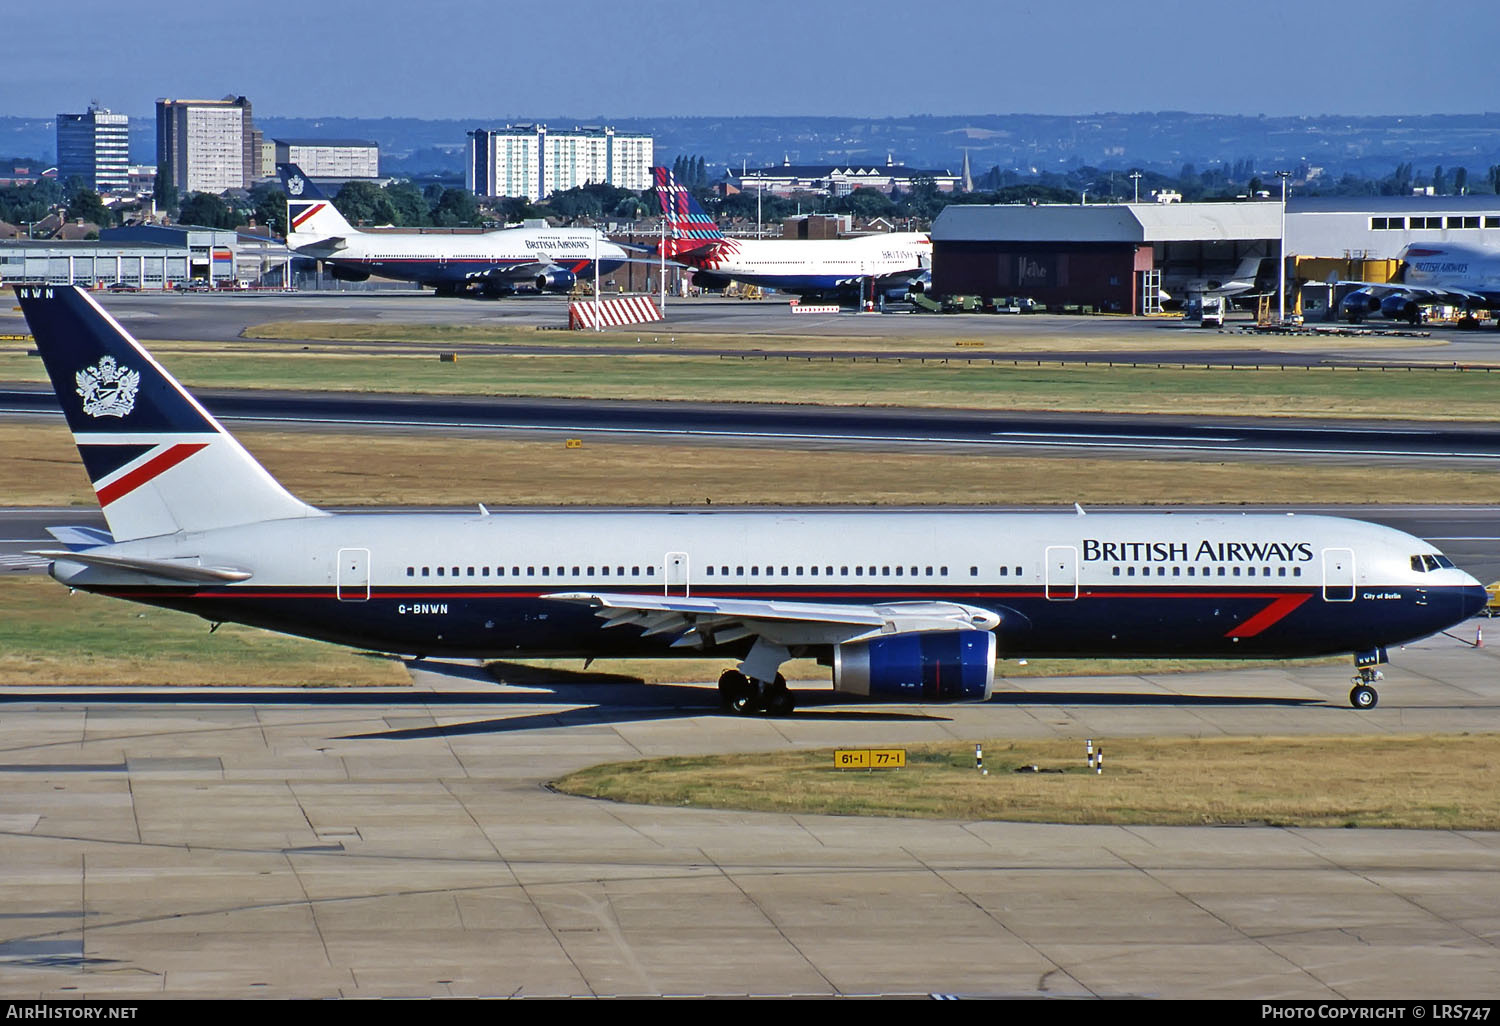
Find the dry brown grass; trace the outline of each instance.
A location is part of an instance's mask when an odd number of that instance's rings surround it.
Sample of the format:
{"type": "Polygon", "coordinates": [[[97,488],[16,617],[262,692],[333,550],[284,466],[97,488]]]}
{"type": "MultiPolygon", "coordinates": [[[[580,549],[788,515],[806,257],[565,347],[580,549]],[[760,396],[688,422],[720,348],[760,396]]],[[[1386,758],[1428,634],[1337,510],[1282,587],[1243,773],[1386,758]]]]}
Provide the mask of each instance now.
{"type": "Polygon", "coordinates": [[[568,776],[555,785],[567,792],[635,803],[805,813],[923,817],[967,821],[991,820],[1127,824],[1256,824],[1493,830],[1500,827],[1500,749],[1495,735],[1381,736],[1372,737],[1133,739],[1108,742],[1103,775],[1087,772],[1082,741],[983,741],[987,777],[975,772],[972,741],[908,747],[908,769],[872,772],[835,769],[831,750],[665,759],[593,767],[568,776]],[[1034,765],[1044,772],[1015,772],[1034,765]]]}
{"type": "MultiPolygon", "coordinates": [[[[1339,496],[1366,496],[1383,502],[1500,503],[1500,476],[1488,470],[1383,466],[1373,491],[1371,469],[1360,465],[1027,457],[995,453],[824,448],[801,449],[587,441],[581,449],[565,449],[563,440],[535,441],[425,434],[418,435],[243,431],[238,436],[269,471],[303,499],[321,505],[403,504],[612,505],[803,504],[1034,504],[1047,505],[1304,503],[1339,496]]],[[[0,491],[5,505],[93,505],[95,499],[70,438],[60,420],[0,423],[0,491]]]]}

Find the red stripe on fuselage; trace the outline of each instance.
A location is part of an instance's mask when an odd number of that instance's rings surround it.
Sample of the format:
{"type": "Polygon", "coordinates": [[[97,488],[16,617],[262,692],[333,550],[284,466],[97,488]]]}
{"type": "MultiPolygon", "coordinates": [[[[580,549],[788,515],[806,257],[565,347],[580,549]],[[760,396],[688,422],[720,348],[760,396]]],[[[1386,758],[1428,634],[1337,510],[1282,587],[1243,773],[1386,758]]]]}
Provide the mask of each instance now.
{"type": "Polygon", "coordinates": [[[1226,632],[1226,637],[1251,637],[1260,633],[1283,619],[1311,597],[1311,593],[1285,595],[1276,599],[1259,613],[1226,632]]]}
{"type": "Polygon", "coordinates": [[[97,495],[102,508],[129,493],[185,460],[200,450],[207,447],[208,443],[181,443],[170,447],[140,466],[98,490],[97,495]]]}

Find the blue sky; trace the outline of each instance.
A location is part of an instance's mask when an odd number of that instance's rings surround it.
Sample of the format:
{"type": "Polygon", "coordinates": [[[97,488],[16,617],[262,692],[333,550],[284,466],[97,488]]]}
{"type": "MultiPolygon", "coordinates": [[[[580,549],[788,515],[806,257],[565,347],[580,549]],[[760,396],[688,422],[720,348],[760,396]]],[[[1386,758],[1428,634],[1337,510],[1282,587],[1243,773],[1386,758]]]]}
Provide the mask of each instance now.
{"type": "Polygon", "coordinates": [[[1490,0],[1448,0],[1432,8],[1405,0],[1326,0],[1317,4],[1216,5],[1185,0],[1041,2],[862,0],[841,5],[774,0],[680,3],[579,1],[488,4],[448,0],[134,6],[114,0],[73,0],[60,4],[3,4],[0,19],[5,55],[0,81],[0,114],[48,116],[97,100],[114,110],[145,116],[159,97],[249,96],[258,116],[411,116],[431,118],[592,117],[828,114],[876,117],[929,113],[1075,113],[1170,110],[1234,114],[1392,114],[1480,112],[1500,104],[1500,65],[1492,52],[1500,30],[1500,4],[1490,0]]]}

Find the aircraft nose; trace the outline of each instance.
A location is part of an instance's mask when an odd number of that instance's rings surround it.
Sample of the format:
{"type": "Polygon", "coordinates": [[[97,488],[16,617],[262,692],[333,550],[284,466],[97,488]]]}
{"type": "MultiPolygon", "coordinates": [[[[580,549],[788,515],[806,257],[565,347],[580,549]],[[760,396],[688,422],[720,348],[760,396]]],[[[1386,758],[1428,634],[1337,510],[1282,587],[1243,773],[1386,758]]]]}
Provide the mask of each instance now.
{"type": "Polygon", "coordinates": [[[1459,591],[1459,604],[1462,614],[1462,619],[1467,619],[1475,615],[1485,608],[1489,600],[1489,595],[1485,588],[1472,578],[1469,579],[1474,583],[1464,585],[1459,591]]]}

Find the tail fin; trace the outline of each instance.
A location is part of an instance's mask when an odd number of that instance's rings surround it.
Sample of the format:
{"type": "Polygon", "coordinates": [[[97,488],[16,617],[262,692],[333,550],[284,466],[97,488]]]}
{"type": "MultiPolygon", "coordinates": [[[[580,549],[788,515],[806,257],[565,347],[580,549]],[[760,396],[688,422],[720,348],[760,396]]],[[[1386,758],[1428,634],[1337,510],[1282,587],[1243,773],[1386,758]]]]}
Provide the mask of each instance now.
{"type": "Polygon", "coordinates": [[[664,167],[654,167],[656,190],[663,215],[668,224],[667,257],[712,245],[725,237],[711,217],[706,214],[686,187],[678,185],[671,170],[664,167]]]}
{"type": "MultiPolygon", "coordinates": [[[[336,209],[329,198],[294,164],[278,164],[277,168],[287,200],[287,220],[289,236],[300,236],[312,241],[353,234],[358,232],[336,209]]],[[[288,238],[295,245],[299,242],[288,238]]]]}
{"type": "Polygon", "coordinates": [[[255,522],[323,514],[290,495],[236,440],[91,297],[76,287],[16,287],[17,296],[116,543],[182,531],[200,531],[255,522]]]}

